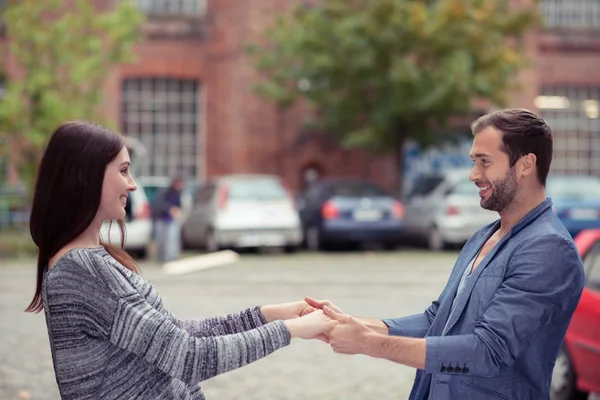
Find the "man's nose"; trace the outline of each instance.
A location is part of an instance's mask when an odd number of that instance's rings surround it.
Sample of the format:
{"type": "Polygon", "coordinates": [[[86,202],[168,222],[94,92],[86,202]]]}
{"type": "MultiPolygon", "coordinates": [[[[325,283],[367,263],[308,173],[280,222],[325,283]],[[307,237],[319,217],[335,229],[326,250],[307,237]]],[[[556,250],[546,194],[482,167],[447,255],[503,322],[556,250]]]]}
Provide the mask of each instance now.
{"type": "Polygon", "coordinates": [[[469,176],[469,180],[473,182],[475,182],[479,177],[479,171],[477,165],[474,165],[469,176]]]}

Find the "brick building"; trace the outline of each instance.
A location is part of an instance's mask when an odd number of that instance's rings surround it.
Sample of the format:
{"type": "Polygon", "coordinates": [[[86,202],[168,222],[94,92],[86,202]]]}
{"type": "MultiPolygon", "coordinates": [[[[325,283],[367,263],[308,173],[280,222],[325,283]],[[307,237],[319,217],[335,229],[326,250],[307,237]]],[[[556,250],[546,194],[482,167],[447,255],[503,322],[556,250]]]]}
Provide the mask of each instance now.
{"type": "MultiPolygon", "coordinates": [[[[123,132],[142,141],[149,153],[140,175],[166,175],[181,173],[202,180],[219,174],[245,172],[276,173],[282,175],[292,188],[301,189],[305,171],[311,167],[326,176],[361,176],[371,178],[388,188],[395,187],[396,175],[392,157],[375,156],[359,151],[343,151],[320,137],[303,137],[299,128],[304,115],[300,108],[278,113],[275,105],[252,94],[251,87],[258,77],[244,51],[245,44],[255,39],[274,13],[289,3],[281,0],[135,0],[148,15],[145,41],[135,48],[139,60],[134,64],[121,66],[111,73],[106,85],[106,110],[120,125],[123,132]]],[[[532,34],[526,39],[532,66],[520,74],[521,89],[513,96],[512,106],[537,108],[556,130],[556,170],[600,174],[600,120],[597,115],[600,97],[600,2],[596,0],[542,0],[540,6],[549,28],[532,34]]]]}
{"type": "Polygon", "coordinates": [[[137,0],[149,17],[145,28],[147,39],[135,48],[139,58],[135,64],[121,66],[111,73],[106,89],[106,107],[111,116],[119,120],[123,132],[142,141],[150,154],[139,174],[161,176],[181,173],[202,180],[219,174],[249,172],[275,173],[281,175],[291,187],[298,189],[302,186],[302,176],[307,169],[315,169],[325,175],[370,176],[389,188],[394,186],[394,164],[391,157],[373,156],[360,151],[340,151],[335,145],[320,138],[305,137],[299,134],[299,122],[303,117],[300,108],[279,113],[274,104],[258,97],[251,90],[258,76],[244,50],[245,44],[256,38],[275,12],[286,3],[276,0],[241,1],[235,0],[168,0],[152,2],[137,0]],[[168,3],[172,8],[161,7],[168,3]]]}

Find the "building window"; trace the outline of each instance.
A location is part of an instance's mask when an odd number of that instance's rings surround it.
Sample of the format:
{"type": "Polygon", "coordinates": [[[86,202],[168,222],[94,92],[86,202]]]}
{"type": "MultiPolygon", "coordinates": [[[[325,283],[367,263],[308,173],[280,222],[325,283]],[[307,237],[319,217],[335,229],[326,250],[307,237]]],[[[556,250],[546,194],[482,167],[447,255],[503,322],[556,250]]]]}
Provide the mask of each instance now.
{"type": "Polygon", "coordinates": [[[552,170],[561,173],[591,174],[600,176],[600,87],[578,87],[564,86],[544,89],[536,99],[535,104],[541,115],[552,128],[554,136],[554,154],[552,166],[552,170]]]}
{"type": "Polygon", "coordinates": [[[127,79],[122,82],[122,130],[125,134],[140,140],[147,152],[147,159],[138,166],[138,175],[145,176],[171,176],[178,175],[188,178],[197,176],[198,132],[199,87],[197,82],[191,80],[161,79],[152,78],[148,79],[127,79]]]}
{"type": "Polygon", "coordinates": [[[552,28],[583,28],[600,27],[600,0],[541,0],[540,5],[540,10],[547,27],[552,28]]]}
{"type": "Polygon", "coordinates": [[[200,15],[205,13],[206,0],[135,0],[141,11],[150,15],[200,15]]]}

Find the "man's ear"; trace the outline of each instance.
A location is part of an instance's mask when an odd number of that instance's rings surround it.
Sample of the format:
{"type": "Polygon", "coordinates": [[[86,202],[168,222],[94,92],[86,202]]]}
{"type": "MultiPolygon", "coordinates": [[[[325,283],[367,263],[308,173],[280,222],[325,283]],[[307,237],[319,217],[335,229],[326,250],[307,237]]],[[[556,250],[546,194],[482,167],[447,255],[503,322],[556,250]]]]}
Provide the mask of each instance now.
{"type": "Polygon", "coordinates": [[[537,159],[536,155],[532,153],[529,153],[524,156],[523,156],[520,169],[521,171],[521,175],[523,176],[527,176],[536,172],[536,163],[537,159]]]}

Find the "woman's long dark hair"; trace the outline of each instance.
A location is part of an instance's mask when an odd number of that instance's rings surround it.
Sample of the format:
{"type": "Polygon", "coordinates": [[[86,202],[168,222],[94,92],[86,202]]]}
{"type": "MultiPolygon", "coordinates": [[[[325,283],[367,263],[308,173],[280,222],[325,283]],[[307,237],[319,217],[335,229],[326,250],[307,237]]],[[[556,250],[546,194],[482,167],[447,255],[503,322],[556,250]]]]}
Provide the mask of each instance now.
{"type": "MultiPolygon", "coordinates": [[[[41,294],[44,271],[51,257],[79,236],[90,226],[100,206],[104,176],[107,165],[114,160],[125,145],[122,136],[102,126],[87,122],[67,122],[59,127],[51,136],[39,167],[33,198],[30,225],[31,236],[38,249],[37,274],[36,290],[33,299],[25,311],[30,312],[39,312],[44,308],[41,294]]],[[[110,254],[127,268],[137,273],[138,268],[135,262],[123,249],[125,238],[125,226],[122,220],[117,221],[121,234],[121,247],[101,243],[110,254]]]]}

